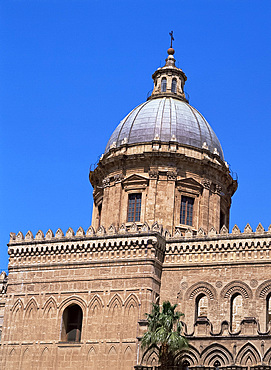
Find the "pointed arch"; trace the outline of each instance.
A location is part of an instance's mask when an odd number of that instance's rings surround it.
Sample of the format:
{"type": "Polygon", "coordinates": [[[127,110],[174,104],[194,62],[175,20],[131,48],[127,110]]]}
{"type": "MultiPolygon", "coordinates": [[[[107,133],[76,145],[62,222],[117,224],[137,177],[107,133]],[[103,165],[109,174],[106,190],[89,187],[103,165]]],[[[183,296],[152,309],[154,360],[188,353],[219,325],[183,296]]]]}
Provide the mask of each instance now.
{"type": "Polygon", "coordinates": [[[233,359],[232,355],[227,348],[222,345],[215,343],[214,343],[203,350],[201,354],[202,360],[203,365],[208,366],[214,366],[215,361],[219,361],[221,364],[221,366],[226,366],[232,363],[233,359]]]}
{"type": "Polygon", "coordinates": [[[121,298],[118,294],[115,294],[111,299],[108,305],[108,319],[107,317],[108,323],[107,321],[108,338],[113,339],[119,338],[120,334],[123,330],[123,302],[121,298]]]}
{"type": "Polygon", "coordinates": [[[67,298],[63,301],[61,303],[59,306],[59,312],[60,312],[62,316],[62,314],[66,307],[71,304],[76,304],[80,306],[83,311],[83,313],[85,313],[87,306],[87,305],[84,299],[83,300],[80,296],[74,295],[73,295],[67,298]]]}
{"type": "Polygon", "coordinates": [[[23,325],[22,336],[25,340],[31,340],[36,338],[37,331],[40,327],[40,324],[38,318],[38,305],[36,300],[33,296],[28,302],[25,308],[24,317],[22,325],[23,325]]]}
{"type": "Polygon", "coordinates": [[[115,346],[113,345],[112,345],[109,350],[108,353],[109,357],[111,355],[112,356],[113,355],[117,355],[117,351],[115,346]]]}
{"type": "Polygon", "coordinates": [[[263,362],[266,364],[271,365],[271,348],[269,348],[266,352],[263,358],[263,362]]]}
{"type": "Polygon", "coordinates": [[[134,364],[133,352],[130,346],[129,345],[125,348],[124,355],[124,368],[127,369],[132,369],[134,364]]]}
{"type": "Polygon", "coordinates": [[[45,355],[48,353],[49,353],[48,347],[44,347],[46,348],[42,349],[40,357],[40,359],[45,355]]]}
{"type": "Polygon", "coordinates": [[[45,369],[51,369],[52,367],[52,363],[53,357],[52,357],[49,349],[47,348],[49,347],[46,347],[42,349],[41,354],[39,360],[39,368],[40,370],[45,369]]]}
{"type": "Polygon", "coordinates": [[[104,317],[103,313],[104,305],[102,300],[96,293],[92,298],[89,304],[88,317],[87,325],[88,325],[87,331],[88,333],[89,338],[93,340],[97,340],[101,339],[102,332],[101,328],[103,324],[104,317]]]}
{"type": "Polygon", "coordinates": [[[110,368],[112,370],[118,370],[118,355],[116,347],[113,345],[112,345],[109,350],[108,353],[108,369],[110,368]]]}
{"type": "Polygon", "coordinates": [[[241,365],[245,365],[250,358],[250,360],[252,365],[262,364],[261,363],[261,357],[257,349],[252,343],[249,342],[244,345],[241,348],[238,353],[236,357],[236,363],[241,365]]]}
{"type": "Polygon", "coordinates": [[[116,306],[120,308],[121,309],[123,305],[123,301],[119,294],[117,292],[110,300],[108,304],[109,311],[114,310],[114,309],[116,306]]]}
{"type": "Polygon", "coordinates": [[[176,354],[174,360],[174,364],[179,366],[185,362],[183,361],[189,361],[187,362],[191,365],[189,366],[195,366],[199,364],[200,354],[198,350],[193,346],[189,344],[189,347],[185,349],[183,349],[176,354]]]}
{"type": "Polygon", "coordinates": [[[88,307],[89,305],[89,310],[92,311],[93,311],[95,307],[98,307],[99,311],[100,309],[101,311],[104,306],[104,304],[100,296],[96,294],[95,294],[90,301],[88,307]]]}
{"type": "Polygon", "coordinates": [[[129,358],[130,354],[132,354],[132,350],[130,346],[128,345],[125,350],[124,353],[124,358],[128,356],[129,358]]]}
{"type": "Polygon", "coordinates": [[[46,314],[51,307],[56,310],[57,308],[57,303],[54,297],[52,296],[50,296],[46,301],[43,306],[43,315],[47,315],[46,314]]]}
{"type": "Polygon", "coordinates": [[[42,328],[42,339],[45,340],[50,340],[57,339],[58,334],[57,333],[57,305],[56,301],[54,297],[50,296],[45,303],[43,307],[43,311],[42,314],[43,318],[41,326],[42,328]]]}
{"type": "Polygon", "coordinates": [[[33,296],[28,302],[25,308],[25,316],[24,314],[25,319],[29,319],[31,316],[31,319],[34,312],[35,314],[38,310],[38,305],[36,300],[33,296]]]}
{"type": "Polygon", "coordinates": [[[21,299],[17,299],[11,309],[11,322],[14,324],[10,326],[10,339],[12,340],[16,340],[17,337],[18,339],[18,334],[20,333],[23,320],[24,308],[24,307],[23,303],[21,299]]]}
{"type": "Polygon", "coordinates": [[[136,295],[132,293],[126,299],[124,303],[124,314],[127,318],[127,315],[130,319],[131,320],[136,320],[137,322],[137,316],[139,304],[139,301],[136,295]]]}
{"type": "Polygon", "coordinates": [[[94,347],[92,346],[91,346],[88,352],[87,356],[88,360],[94,355],[96,355],[96,352],[94,347]]]}
{"type": "Polygon", "coordinates": [[[90,369],[97,369],[97,352],[94,346],[91,346],[87,354],[87,368],[90,369]]]}
{"type": "Polygon", "coordinates": [[[126,310],[129,306],[129,305],[133,304],[138,307],[140,304],[138,297],[133,293],[132,293],[129,295],[128,296],[124,302],[124,306],[126,310]]]}
{"type": "Polygon", "coordinates": [[[32,369],[32,364],[33,364],[31,351],[30,350],[29,348],[26,348],[22,356],[21,365],[20,369],[23,370],[28,370],[32,369]]]}
{"type": "Polygon", "coordinates": [[[130,339],[136,338],[137,334],[138,319],[140,318],[138,316],[139,312],[139,301],[136,295],[132,293],[126,299],[124,303],[124,307],[123,328],[123,338],[130,339]]]}
{"type": "Polygon", "coordinates": [[[17,353],[15,348],[12,348],[9,352],[7,358],[5,368],[7,370],[13,370],[15,368],[19,368],[18,359],[17,353]]]}
{"type": "Polygon", "coordinates": [[[13,305],[11,309],[11,310],[14,315],[15,310],[17,312],[20,308],[20,310],[24,310],[24,305],[21,299],[19,298],[18,298],[13,305]]]}
{"type": "Polygon", "coordinates": [[[141,362],[141,365],[146,365],[146,366],[150,365],[154,367],[154,366],[158,366],[159,360],[159,350],[156,345],[152,345],[151,347],[146,350],[143,354],[141,362]]]}
{"type": "Polygon", "coordinates": [[[78,304],[73,302],[68,305],[65,308],[62,315],[61,324],[61,340],[65,342],[80,342],[81,340],[82,327],[83,317],[84,316],[83,311],[80,305],[78,305],[78,304]]]}

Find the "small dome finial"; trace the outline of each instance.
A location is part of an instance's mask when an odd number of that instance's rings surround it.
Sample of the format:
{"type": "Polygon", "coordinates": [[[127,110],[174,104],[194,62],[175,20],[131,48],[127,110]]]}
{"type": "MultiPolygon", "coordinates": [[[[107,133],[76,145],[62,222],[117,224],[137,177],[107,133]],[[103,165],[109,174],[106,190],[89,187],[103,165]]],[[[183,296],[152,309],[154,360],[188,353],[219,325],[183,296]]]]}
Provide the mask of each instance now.
{"type": "Polygon", "coordinates": [[[173,32],[172,30],[169,34],[171,38],[171,42],[170,47],[167,51],[167,52],[169,55],[173,55],[175,52],[175,51],[172,46],[172,42],[174,41],[173,32]]]}

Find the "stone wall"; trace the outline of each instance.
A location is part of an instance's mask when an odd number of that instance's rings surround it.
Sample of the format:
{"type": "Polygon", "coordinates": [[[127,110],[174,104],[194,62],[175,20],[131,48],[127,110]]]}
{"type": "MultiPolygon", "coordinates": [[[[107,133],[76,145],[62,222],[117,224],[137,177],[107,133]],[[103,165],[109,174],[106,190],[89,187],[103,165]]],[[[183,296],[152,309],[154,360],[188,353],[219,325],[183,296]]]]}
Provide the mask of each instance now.
{"type": "Polygon", "coordinates": [[[145,223],[116,228],[112,226],[106,230],[102,225],[96,232],[91,226],[86,232],[80,227],[75,234],[71,228],[64,234],[60,229],[54,234],[50,229],[45,235],[40,231],[34,236],[29,231],[24,238],[23,233],[11,234],[9,246],[10,259],[8,284],[1,350],[1,364],[3,369],[40,369],[71,369],[77,366],[87,369],[91,368],[127,370],[136,365],[158,366],[158,354],[156,348],[143,352],[140,347],[140,339],[146,329],[145,313],[151,311],[151,303],[168,299],[185,313],[184,332],[190,343],[190,348],[176,355],[175,362],[177,367],[187,360],[190,367],[204,366],[213,367],[215,361],[219,361],[221,366],[242,366],[271,365],[271,345],[270,326],[267,322],[267,300],[271,293],[271,275],[270,262],[271,228],[266,232],[260,224],[254,233],[248,224],[242,234],[236,225],[231,233],[224,227],[219,235],[212,227],[207,236],[201,228],[196,233],[189,229],[183,235],[177,227],[173,236],[156,222],[150,227],[145,223]],[[64,309],[73,303],[81,307],[83,313],[81,342],[62,342],[61,335],[64,309]],[[239,328],[233,326],[231,320],[231,301],[236,294],[242,297],[242,308],[239,328]],[[198,298],[205,296],[204,313],[196,315],[198,298]]]}
{"type": "Polygon", "coordinates": [[[105,236],[105,231],[102,227],[97,233],[91,228],[85,234],[81,228],[75,234],[70,228],[65,237],[60,229],[54,234],[50,231],[44,236],[40,230],[35,237],[29,232],[25,237],[20,233],[15,237],[12,233],[9,248],[10,259],[9,268],[9,279],[4,327],[2,342],[2,368],[39,369],[71,369],[77,367],[94,368],[131,369],[135,365],[138,345],[137,337],[142,335],[138,323],[150,309],[151,303],[156,300],[160,289],[162,264],[165,247],[164,239],[154,231],[142,232],[136,235],[132,232],[116,234],[111,228],[105,236]],[[73,303],[81,307],[83,314],[81,339],[79,343],[61,341],[61,332],[64,309],[73,303]]]}

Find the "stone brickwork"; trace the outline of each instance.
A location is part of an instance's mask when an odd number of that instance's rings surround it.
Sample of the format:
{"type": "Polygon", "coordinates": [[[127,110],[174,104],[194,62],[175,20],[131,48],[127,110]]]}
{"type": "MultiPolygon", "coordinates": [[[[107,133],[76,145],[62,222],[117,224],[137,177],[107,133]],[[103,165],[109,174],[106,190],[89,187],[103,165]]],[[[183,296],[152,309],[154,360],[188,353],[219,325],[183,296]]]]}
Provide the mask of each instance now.
{"type": "Polygon", "coordinates": [[[231,203],[231,198],[237,187],[237,182],[233,180],[226,165],[219,157],[204,150],[200,150],[180,146],[175,144],[173,153],[168,145],[159,144],[155,151],[152,145],[141,145],[133,146],[123,145],[123,148],[111,149],[107,156],[101,159],[97,168],[90,173],[90,180],[94,188],[94,201],[92,225],[95,229],[102,225],[107,228],[111,226],[118,227],[123,224],[128,226],[127,217],[128,196],[132,193],[142,193],[142,201],[140,222],[152,224],[156,221],[172,234],[177,227],[183,232],[187,229],[186,225],[180,224],[180,214],[181,196],[187,196],[194,199],[194,210],[191,228],[195,232],[201,228],[207,233],[213,227],[219,231],[221,226],[220,216],[222,212],[225,218],[223,224],[229,226],[229,211],[231,203]]]}
{"type": "Polygon", "coordinates": [[[12,233],[9,248],[10,259],[9,268],[9,282],[6,300],[5,327],[2,339],[2,368],[14,369],[15,364],[21,369],[39,368],[72,369],[79,364],[86,368],[92,365],[100,368],[125,369],[131,368],[136,364],[137,336],[143,335],[137,322],[145,317],[145,313],[150,310],[151,302],[155,301],[159,293],[161,281],[162,264],[165,248],[165,241],[158,232],[149,230],[147,233],[143,230],[135,235],[131,229],[129,233],[120,229],[117,233],[111,229],[105,234],[105,229],[101,228],[95,233],[91,227],[86,234],[80,227],[75,236],[72,229],[68,230],[65,237],[60,229],[54,236],[50,230],[44,236],[40,230],[35,237],[29,232],[24,238],[21,232],[16,237],[12,233]],[[83,312],[81,343],[62,343],[61,338],[61,329],[63,312],[66,307],[74,303],[80,306],[83,312]]]}
{"type": "Polygon", "coordinates": [[[152,301],[169,299],[173,303],[177,303],[181,311],[185,313],[184,330],[190,344],[189,348],[176,356],[176,366],[187,360],[192,368],[199,365],[212,366],[217,358],[223,366],[239,366],[271,364],[271,350],[270,323],[266,322],[268,313],[267,299],[271,294],[270,259],[271,229],[266,232],[260,225],[255,233],[247,226],[243,233],[235,226],[230,235],[224,227],[223,234],[216,234],[213,229],[207,236],[200,231],[195,235],[191,235],[188,230],[183,237],[178,234],[171,236],[156,222],[151,228],[146,222],[143,228],[135,224],[130,228],[99,228],[96,233],[92,226],[85,232],[81,227],[75,234],[70,227],[65,236],[60,229],[54,235],[50,229],[45,236],[40,230],[35,237],[29,231],[24,238],[23,233],[12,234],[9,245],[10,263],[9,283],[6,298],[5,320],[1,348],[2,368],[9,369],[19,368],[24,369],[70,369],[79,365],[87,370],[97,366],[102,369],[132,369],[134,365],[159,366],[156,349],[143,352],[140,348],[140,338],[146,328],[145,313],[150,311],[152,301]],[[61,341],[61,324],[64,309],[72,303],[78,304],[83,309],[82,337],[79,343],[61,341]],[[231,315],[231,300],[236,293],[242,298],[242,313],[238,332],[233,325],[231,315]],[[206,297],[203,315],[197,315],[197,297],[206,297]]]}

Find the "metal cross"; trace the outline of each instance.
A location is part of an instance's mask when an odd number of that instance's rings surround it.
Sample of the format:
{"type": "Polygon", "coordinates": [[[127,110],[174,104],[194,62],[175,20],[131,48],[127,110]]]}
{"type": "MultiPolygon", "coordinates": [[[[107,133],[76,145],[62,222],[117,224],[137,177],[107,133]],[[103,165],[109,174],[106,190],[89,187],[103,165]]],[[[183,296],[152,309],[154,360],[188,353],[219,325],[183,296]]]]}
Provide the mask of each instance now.
{"type": "Polygon", "coordinates": [[[172,30],[169,34],[171,37],[171,46],[170,46],[172,49],[172,42],[174,41],[173,32],[172,30]]]}

